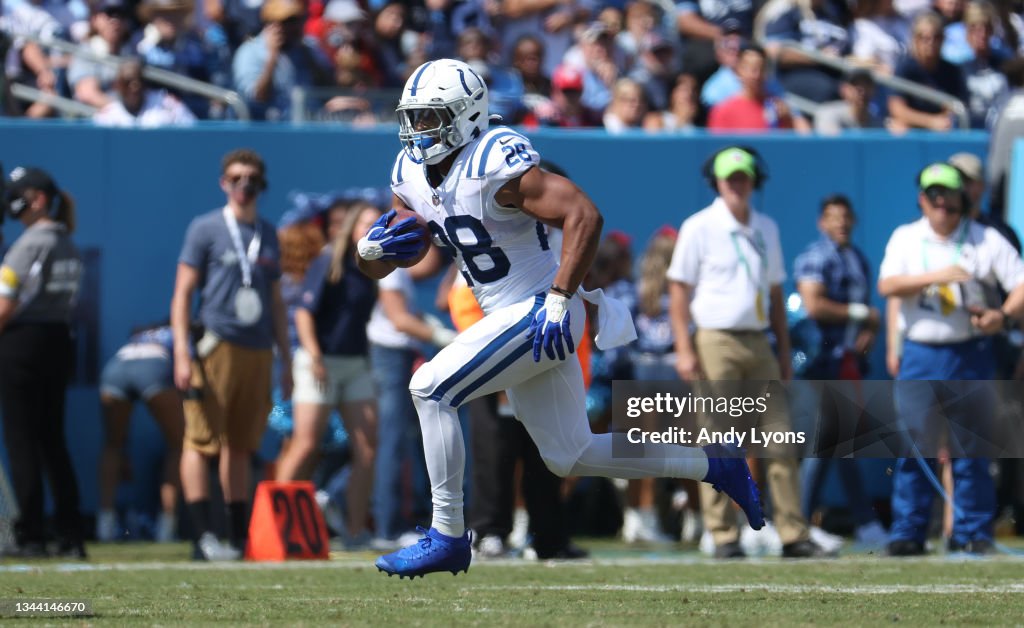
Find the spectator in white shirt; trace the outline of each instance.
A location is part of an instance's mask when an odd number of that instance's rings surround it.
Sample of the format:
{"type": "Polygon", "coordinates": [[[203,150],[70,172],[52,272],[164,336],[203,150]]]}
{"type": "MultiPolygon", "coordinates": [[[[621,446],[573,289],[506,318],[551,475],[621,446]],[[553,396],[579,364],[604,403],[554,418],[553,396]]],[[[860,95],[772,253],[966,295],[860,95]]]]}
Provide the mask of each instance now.
{"type": "Polygon", "coordinates": [[[927,166],[918,177],[918,201],[925,215],[913,223],[898,227],[890,238],[880,270],[878,288],[883,297],[899,297],[906,333],[897,379],[902,382],[896,391],[897,411],[912,446],[894,467],[892,505],[893,519],[888,550],[892,556],[923,555],[933,494],[927,486],[924,458],[936,457],[936,435],[945,432],[953,469],[955,515],[949,549],[981,554],[992,551],[996,498],[985,447],[993,442],[988,430],[996,409],[989,389],[976,381],[993,379],[995,360],[991,336],[1000,332],[1024,313],[1024,263],[1013,247],[994,228],[982,226],[968,217],[962,176],[957,169],[943,162],[927,166]],[[931,425],[929,419],[937,415],[948,421],[948,425],[931,425]],[[999,299],[996,286],[1009,293],[1005,300],[999,299]],[[942,380],[942,386],[932,386],[931,380],[942,380]]]}
{"type": "Polygon", "coordinates": [[[148,87],[143,75],[143,63],[139,60],[132,60],[119,65],[113,88],[118,97],[104,106],[94,114],[93,121],[100,126],[129,127],[142,127],[149,128],[174,125],[185,126],[194,124],[195,118],[189,109],[174,96],[164,90],[148,87]]]}
{"type": "Polygon", "coordinates": [[[906,53],[907,45],[910,40],[910,20],[896,11],[893,0],[858,0],[855,11],[855,19],[851,27],[852,47],[852,54],[858,61],[870,64],[874,69],[890,76],[906,53]]]}
{"type": "MultiPolygon", "coordinates": [[[[710,380],[715,395],[735,393],[734,383],[745,379],[761,383],[791,379],[790,346],[781,284],[786,278],[776,221],[753,209],[749,199],[767,176],[757,154],[747,147],[728,147],[714,154],[705,165],[704,175],[718,195],[713,204],[683,222],[668,272],[671,320],[676,352],[676,369],[683,381],[710,380]],[[778,357],[773,353],[766,334],[770,326],[776,337],[778,357]],[[691,320],[697,332],[691,339],[691,320]]],[[[825,552],[810,539],[808,523],[801,513],[799,480],[796,461],[789,452],[773,451],[773,456],[766,460],[766,476],[772,498],[774,522],[783,545],[782,556],[793,558],[825,556],[825,552]]],[[[713,535],[716,558],[740,558],[746,556],[740,545],[734,510],[724,495],[701,488],[701,501],[705,527],[713,535]]],[[[786,411],[773,407],[757,419],[758,427],[787,431],[791,421],[786,411]]],[[[728,428],[709,415],[709,428],[724,431],[728,428]]]]}

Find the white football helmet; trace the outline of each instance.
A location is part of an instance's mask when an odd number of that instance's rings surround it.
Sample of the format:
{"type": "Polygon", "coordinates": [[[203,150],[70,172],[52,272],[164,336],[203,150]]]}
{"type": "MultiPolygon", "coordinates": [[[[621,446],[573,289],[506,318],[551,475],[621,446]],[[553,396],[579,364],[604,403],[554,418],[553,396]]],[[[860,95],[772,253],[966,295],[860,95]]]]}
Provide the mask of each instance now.
{"type": "Polygon", "coordinates": [[[488,129],[488,89],[483,79],[466,63],[451,59],[441,59],[423,64],[412,73],[405,86],[397,110],[400,127],[399,137],[409,158],[418,163],[437,164],[447,155],[476,138],[488,129]]]}

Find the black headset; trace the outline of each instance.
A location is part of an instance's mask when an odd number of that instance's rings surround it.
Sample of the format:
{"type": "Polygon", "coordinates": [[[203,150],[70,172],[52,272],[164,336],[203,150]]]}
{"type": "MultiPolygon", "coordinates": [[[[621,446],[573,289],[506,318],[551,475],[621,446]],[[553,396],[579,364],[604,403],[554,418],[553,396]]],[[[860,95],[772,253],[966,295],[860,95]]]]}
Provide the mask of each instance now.
{"type": "MultiPolygon", "coordinates": [[[[3,202],[5,213],[14,219],[18,219],[21,213],[28,207],[28,203],[23,198],[19,198],[9,201],[6,198],[6,191],[4,191],[4,198],[3,202]]],[[[62,198],[58,189],[52,193],[40,190],[45,194],[49,194],[50,198],[50,204],[46,214],[52,218],[56,217],[62,198]]],[[[0,224],[2,224],[2,218],[0,218],[0,224]]]]}
{"type": "MultiPolygon", "coordinates": [[[[960,192],[961,200],[961,214],[966,215],[970,213],[970,198],[967,192],[965,183],[968,178],[964,172],[958,167],[947,162],[940,162],[928,163],[918,171],[914,179],[914,184],[920,194],[926,192],[921,186],[921,180],[926,170],[936,165],[944,165],[954,169],[960,175],[961,181],[961,188],[960,192]]],[[[918,197],[918,205],[920,209],[924,209],[920,205],[920,197],[918,197]]]]}
{"type": "Polygon", "coordinates": [[[769,178],[769,174],[766,162],[757,150],[748,145],[732,145],[723,148],[713,153],[704,163],[701,170],[701,174],[712,190],[717,193],[717,180],[714,174],[713,169],[715,159],[724,151],[732,149],[737,149],[749,154],[754,158],[755,170],[755,175],[753,181],[753,188],[758,191],[769,178]]]}
{"type": "MultiPolygon", "coordinates": [[[[16,199],[8,199],[7,183],[7,179],[3,169],[2,163],[0,163],[0,225],[2,225],[7,215],[16,220],[27,207],[27,203],[20,197],[16,199]]],[[[48,216],[55,217],[60,206],[62,196],[58,188],[51,193],[42,191],[50,196],[50,205],[48,209],[48,216]]]]}

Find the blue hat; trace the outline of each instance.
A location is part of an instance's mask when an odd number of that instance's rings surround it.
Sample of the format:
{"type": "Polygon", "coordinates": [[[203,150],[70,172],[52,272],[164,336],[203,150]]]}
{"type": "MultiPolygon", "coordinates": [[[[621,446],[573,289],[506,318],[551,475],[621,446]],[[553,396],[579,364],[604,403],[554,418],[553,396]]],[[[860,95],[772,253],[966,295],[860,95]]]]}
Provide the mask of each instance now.
{"type": "Polygon", "coordinates": [[[92,4],[94,13],[114,13],[131,16],[133,13],[127,0],[98,0],[92,4]]]}
{"type": "Polygon", "coordinates": [[[340,195],[332,193],[324,194],[317,194],[298,191],[293,191],[288,194],[288,199],[292,207],[284,212],[278,223],[278,228],[283,228],[315,219],[337,201],[340,195]]]}

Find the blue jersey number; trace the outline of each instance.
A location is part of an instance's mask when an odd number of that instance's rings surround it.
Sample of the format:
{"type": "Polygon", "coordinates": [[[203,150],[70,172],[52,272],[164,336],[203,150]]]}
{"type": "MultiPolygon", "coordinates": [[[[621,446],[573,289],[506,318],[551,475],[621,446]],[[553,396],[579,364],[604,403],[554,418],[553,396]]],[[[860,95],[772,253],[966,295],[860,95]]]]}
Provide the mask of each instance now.
{"type": "Polygon", "coordinates": [[[468,284],[473,286],[473,282],[488,283],[499,280],[507,276],[511,268],[511,264],[507,256],[500,248],[493,246],[493,240],[479,219],[468,215],[456,215],[445,218],[443,229],[432,221],[428,224],[432,232],[444,246],[459,249],[471,276],[466,277],[468,284]],[[460,229],[467,230],[472,234],[475,242],[462,242],[459,233],[460,229]],[[478,257],[487,257],[490,261],[489,268],[481,268],[477,263],[478,257]]]}
{"type": "Polygon", "coordinates": [[[511,167],[515,165],[521,161],[526,162],[531,162],[532,158],[523,143],[517,143],[513,145],[506,145],[502,147],[505,157],[506,164],[511,167]]]}

